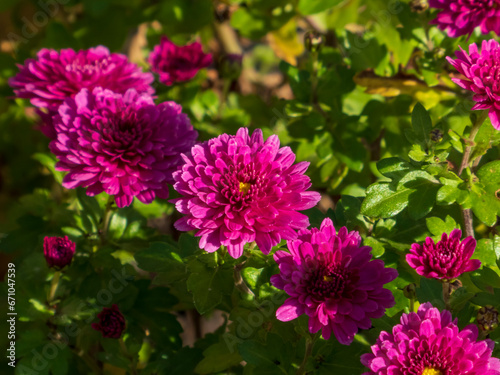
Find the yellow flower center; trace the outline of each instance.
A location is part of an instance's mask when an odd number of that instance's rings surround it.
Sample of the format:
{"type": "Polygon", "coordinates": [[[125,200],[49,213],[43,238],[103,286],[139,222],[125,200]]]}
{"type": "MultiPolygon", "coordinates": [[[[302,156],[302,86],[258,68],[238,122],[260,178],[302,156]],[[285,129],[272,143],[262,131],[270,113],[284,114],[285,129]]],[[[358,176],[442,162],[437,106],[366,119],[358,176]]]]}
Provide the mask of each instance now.
{"type": "Polygon", "coordinates": [[[240,182],[239,185],[239,192],[243,193],[243,195],[247,194],[248,190],[250,189],[251,185],[250,183],[246,183],[240,182]]]}
{"type": "Polygon", "coordinates": [[[334,280],[335,279],[331,276],[325,275],[324,274],[323,279],[326,282],[330,282],[334,280]]]}
{"type": "Polygon", "coordinates": [[[443,375],[441,371],[433,368],[427,367],[426,367],[422,373],[421,375],[443,375]]]}

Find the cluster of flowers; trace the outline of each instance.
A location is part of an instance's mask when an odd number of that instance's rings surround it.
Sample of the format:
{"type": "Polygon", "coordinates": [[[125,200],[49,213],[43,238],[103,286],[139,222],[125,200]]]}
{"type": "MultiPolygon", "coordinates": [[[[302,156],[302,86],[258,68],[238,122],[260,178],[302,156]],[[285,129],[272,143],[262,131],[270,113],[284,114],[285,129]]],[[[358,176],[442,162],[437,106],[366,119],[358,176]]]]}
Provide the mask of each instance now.
{"type": "MultiPolygon", "coordinates": [[[[284,238],[290,252],[280,251],[273,254],[281,273],[272,277],[271,283],[290,296],[276,312],[278,320],[289,321],[305,313],[309,318],[309,328],[312,333],[320,331],[326,340],[333,334],[340,343],[348,345],[360,329],[370,329],[372,319],[382,317],[387,309],[394,305],[394,296],[384,286],[397,277],[397,271],[387,267],[381,259],[372,259],[370,246],[361,246],[361,236],[342,227],[337,233],[330,219],[325,219],[319,228],[308,229],[309,223],[307,216],[299,212],[315,206],[320,199],[320,193],[308,191],[312,183],[305,173],[309,163],[295,163],[295,155],[289,147],[281,147],[276,134],[265,139],[259,128],[250,135],[247,128],[240,128],[234,136],[225,134],[200,144],[195,144],[197,134],[179,105],[173,102],[154,104],[151,74],[143,72],[122,55],[112,54],[102,46],[84,52],[41,50],[36,60],[28,60],[10,83],[19,97],[30,99],[46,118],[44,132],[51,138],[50,149],[58,158],[57,169],[68,172],[62,184],[67,188],[86,187],[89,196],[104,192],[114,196],[118,207],[130,205],[134,197],[148,204],[156,197],[168,198],[168,183],[182,196],[174,200],[177,210],[185,215],[174,224],[179,231],[195,230],[202,249],[212,253],[224,245],[232,257],[239,258],[243,253],[245,244],[255,242],[265,255],[284,238]]],[[[477,330],[470,326],[460,331],[448,311],[440,312],[429,304],[422,304],[417,313],[405,314],[392,333],[383,332],[369,354],[363,355],[362,362],[371,370],[367,374],[421,374],[430,375],[468,373],[500,374],[500,361],[491,357],[493,343],[489,341],[477,341],[477,330]]],[[[476,243],[471,237],[461,241],[461,232],[455,229],[449,236],[445,234],[437,244],[429,237],[423,245],[414,244],[406,258],[419,275],[447,281],[480,267],[480,261],[470,260],[476,243]]],[[[470,48],[470,55],[461,50],[451,64],[466,77],[454,81],[475,93],[476,109],[489,109],[493,126],[500,128],[498,113],[500,89],[495,78],[500,72],[500,45],[494,41],[483,42],[482,54],[474,44],[470,48]]],[[[197,69],[210,63],[211,59],[202,53],[198,43],[189,49],[181,49],[163,38],[161,45],[156,47],[149,60],[165,84],[192,78],[196,72],[185,68],[194,62],[197,69]],[[171,58],[179,51],[179,60],[171,58]]],[[[47,238],[44,251],[49,265],[61,268],[71,261],[75,248],[68,239],[47,238]]],[[[125,319],[116,306],[102,310],[94,327],[106,337],[119,337],[125,328],[125,319]]]]}

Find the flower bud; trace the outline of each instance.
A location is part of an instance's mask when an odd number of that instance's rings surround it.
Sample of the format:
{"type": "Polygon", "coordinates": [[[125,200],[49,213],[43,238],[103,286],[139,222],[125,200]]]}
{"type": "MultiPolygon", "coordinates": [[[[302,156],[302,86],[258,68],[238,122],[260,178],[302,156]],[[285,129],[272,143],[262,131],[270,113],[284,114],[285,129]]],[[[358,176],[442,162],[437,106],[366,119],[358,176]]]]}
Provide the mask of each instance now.
{"type": "Polygon", "coordinates": [[[416,294],[416,285],[415,283],[411,283],[404,287],[403,290],[404,296],[409,299],[411,299],[415,298],[416,294]]]}
{"type": "Polygon", "coordinates": [[[430,137],[433,142],[438,143],[442,140],[443,136],[443,132],[439,129],[435,128],[430,133],[430,137]]]}
{"type": "Polygon", "coordinates": [[[125,330],[126,322],[124,317],[116,304],[112,304],[111,308],[104,308],[97,316],[99,320],[99,323],[93,323],[92,328],[96,330],[101,332],[104,338],[120,338],[124,330],[125,330]]]}
{"type": "Polygon", "coordinates": [[[487,306],[482,307],[478,310],[477,317],[477,322],[480,328],[483,332],[487,332],[492,331],[498,327],[499,321],[498,310],[494,308],[494,307],[490,305],[485,305],[487,306]]]}
{"type": "Polygon", "coordinates": [[[223,77],[229,79],[237,79],[241,73],[242,69],[242,65],[243,55],[239,54],[227,54],[221,58],[220,70],[223,77]]]}
{"type": "Polygon", "coordinates": [[[49,267],[53,267],[57,269],[61,269],[66,266],[70,264],[74,255],[76,248],[76,244],[70,240],[66,237],[44,237],[44,255],[46,260],[49,267]]]}
{"type": "Polygon", "coordinates": [[[306,49],[310,52],[318,52],[321,48],[323,44],[323,36],[319,33],[315,31],[308,31],[304,36],[304,44],[306,49]]]}
{"type": "Polygon", "coordinates": [[[425,11],[429,8],[429,4],[427,0],[411,0],[409,5],[412,11],[412,12],[421,13],[425,11]]]}

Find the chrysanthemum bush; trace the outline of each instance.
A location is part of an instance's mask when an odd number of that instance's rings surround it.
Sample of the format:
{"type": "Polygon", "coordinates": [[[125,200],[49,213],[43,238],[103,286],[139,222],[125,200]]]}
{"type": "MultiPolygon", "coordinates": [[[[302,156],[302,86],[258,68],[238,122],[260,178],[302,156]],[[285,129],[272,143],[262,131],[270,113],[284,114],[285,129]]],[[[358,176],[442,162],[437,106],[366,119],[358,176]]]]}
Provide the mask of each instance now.
{"type": "MultiPolygon", "coordinates": [[[[22,14],[24,24],[6,23],[13,29],[2,42],[0,88],[5,95],[0,105],[0,203],[0,249],[6,274],[4,312],[16,312],[15,332],[9,338],[2,367],[15,374],[245,374],[500,375],[500,243],[498,219],[500,212],[500,46],[498,41],[500,10],[498,1],[329,1],[217,2],[202,0],[195,2],[91,2],[59,4],[57,13],[29,39],[24,31],[39,24],[35,14],[22,14]]],[[[12,7],[13,18],[31,7],[12,7]]]]}

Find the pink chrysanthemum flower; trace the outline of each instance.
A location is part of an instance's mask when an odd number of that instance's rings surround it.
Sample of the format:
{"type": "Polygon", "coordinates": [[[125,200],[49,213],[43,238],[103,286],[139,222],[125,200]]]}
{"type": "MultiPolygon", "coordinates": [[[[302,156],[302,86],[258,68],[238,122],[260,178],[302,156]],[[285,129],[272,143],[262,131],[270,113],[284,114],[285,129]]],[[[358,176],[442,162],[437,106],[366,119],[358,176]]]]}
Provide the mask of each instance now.
{"type": "Polygon", "coordinates": [[[482,51],[479,53],[477,45],[472,43],[469,47],[469,54],[462,49],[454,53],[459,57],[455,60],[447,56],[447,60],[466,78],[453,78],[452,80],[461,87],[474,93],[473,100],[477,102],[472,108],[472,110],[489,110],[489,117],[494,128],[500,131],[500,44],[492,38],[491,40],[482,42],[482,51]]]}
{"type": "Polygon", "coordinates": [[[186,81],[192,79],[200,69],[208,67],[212,62],[212,55],[203,53],[201,44],[197,42],[184,46],[178,46],[164,36],[161,40],[160,44],[155,46],[149,57],[148,61],[151,66],[151,70],[159,74],[159,81],[169,86],[177,82],[186,81]]]}
{"type": "Polygon", "coordinates": [[[470,236],[461,241],[462,232],[458,229],[454,229],[449,236],[445,233],[442,234],[441,240],[434,244],[433,238],[427,237],[423,245],[416,243],[412,244],[409,254],[406,255],[406,259],[409,265],[416,270],[419,275],[429,278],[433,278],[443,280],[451,280],[459,277],[462,273],[467,272],[474,271],[480,268],[481,264],[480,260],[470,259],[474,252],[476,245],[476,240],[470,236]]]}
{"type": "Polygon", "coordinates": [[[316,192],[306,191],[311,185],[309,177],[303,174],[310,163],[302,162],[293,165],[296,156],[289,147],[279,148],[279,138],[274,134],[264,142],[261,129],[256,129],[250,138],[247,128],[240,128],[235,136],[224,134],[192,148],[191,155],[183,155],[185,163],[181,169],[174,174],[175,183],[174,187],[183,197],[175,200],[177,210],[186,215],[174,224],[177,229],[183,231],[198,229],[197,236],[201,236],[200,248],[212,253],[222,245],[226,245],[231,256],[237,258],[242,256],[244,244],[255,241],[261,250],[266,254],[282,239],[293,239],[298,236],[294,229],[306,228],[309,224],[307,216],[298,212],[313,207],[320,199],[320,194],[316,192]]]}
{"type": "Polygon", "coordinates": [[[456,37],[472,34],[476,27],[480,27],[483,34],[488,34],[491,30],[500,36],[500,0],[429,0],[429,6],[433,8],[442,9],[431,23],[437,25],[439,29],[446,30],[450,37],[456,37]]]}
{"type": "Polygon", "coordinates": [[[91,324],[93,329],[101,332],[103,338],[110,338],[119,339],[122,335],[126,327],[126,322],[125,318],[121,312],[116,304],[112,304],[111,308],[103,308],[101,312],[97,316],[100,322],[91,324]]]}
{"type": "Polygon", "coordinates": [[[66,98],[74,97],[83,88],[87,88],[91,92],[96,86],[111,90],[117,93],[125,93],[130,87],[141,93],[154,94],[154,90],[150,85],[154,80],[152,73],[144,73],[136,64],[130,63],[125,55],[110,52],[106,47],[99,46],[87,50],[75,51],[71,49],[64,49],[59,52],[51,49],[43,49],[38,52],[36,59],[27,59],[24,65],[18,65],[20,70],[17,75],[9,79],[9,83],[18,97],[29,99],[34,106],[56,111],[66,98]]]}
{"type": "Polygon", "coordinates": [[[391,333],[383,331],[377,340],[376,344],[371,347],[373,353],[368,353],[361,356],[361,363],[370,370],[362,375],[385,375],[389,374],[408,375],[500,375],[500,360],[491,356],[494,344],[490,339],[478,341],[478,327],[473,324],[466,326],[463,330],[459,330],[456,318],[453,322],[451,312],[445,310],[441,313],[429,303],[425,303],[419,306],[418,313],[403,314],[401,318],[401,324],[396,325],[391,333]]]}
{"type": "Polygon", "coordinates": [[[331,219],[325,219],[322,223],[320,229],[315,228],[300,230],[298,240],[287,241],[290,252],[278,251],[273,257],[279,265],[280,273],[271,277],[271,283],[276,287],[283,290],[290,296],[281,307],[277,308],[276,317],[282,321],[290,321],[306,313],[309,317],[309,329],[312,334],[321,330],[324,338],[328,340],[332,332],[340,343],[349,345],[359,329],[370,329],[371,319],[383,317],[386,309],[392,307],[395,301],[391,291],[382,287],[399,275],[395,269],[385,267],[384,262],[379,259],[372,260],[371,247],[361,246],[361,238],[358,232],[348,232],[347,228],[342,227],[337,235],[331,219]]]}
{"type": "Polygon", "coordinates": [[[50,144],[50,149],[59,158],[56,169],[70,172],[64,177],[63,186],[67,188],[87,187],[87,195],[95,195],[104,192],[115,196],[115,201],[119,207],[129,206],[135,196],[144,203],[151,203],[155,197],[168,198],[168,185],[173,183],[172,174],[182,162],[180,153],[189,151],[194,144],[198,133],[193,129],[187,116],[181,112],[181,106],[173,102],[166,102],[155,105],[151,97],[145,94],[141,95],[133,89],[128,90],[124,95],[97,87],[92,93],[85,88],[73,98],[67,99],[59,109],[59,115],[54,117],[54,125],[57,136],[50,144]]]}

